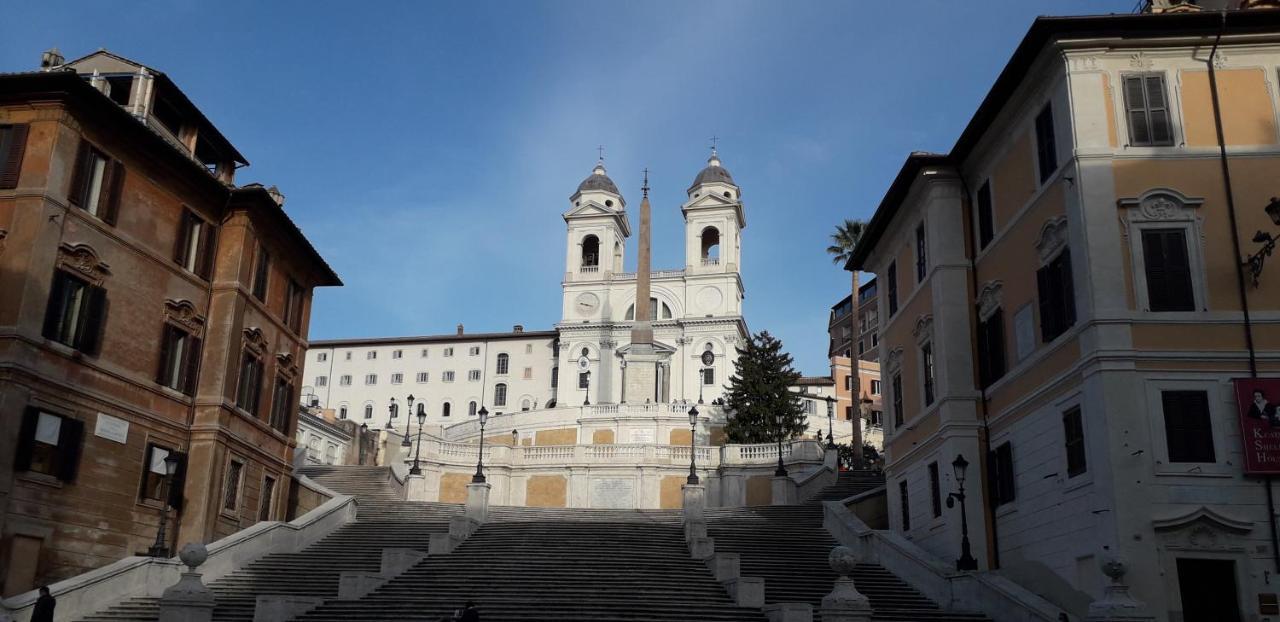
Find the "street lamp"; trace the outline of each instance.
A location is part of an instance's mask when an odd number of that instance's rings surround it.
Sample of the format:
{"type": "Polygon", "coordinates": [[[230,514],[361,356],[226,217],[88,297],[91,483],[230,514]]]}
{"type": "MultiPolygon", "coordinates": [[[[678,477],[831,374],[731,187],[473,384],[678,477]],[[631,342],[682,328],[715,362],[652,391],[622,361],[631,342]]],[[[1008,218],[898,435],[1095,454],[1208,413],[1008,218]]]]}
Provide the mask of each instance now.
{"type": "MultiPolygon", "coordinates": [[[[409,418],[413,416],[413,406],[415,399],[411,393],[407,398],[406,417],[406,430],[401,445],[403,447],[407,447],[411,446],[411,443],[409,435],[409,418]]],[[[419,403],[420,409],[424,406],[419,403]]],[[[421,431],[421,424],[419,432],[421,431]]]]}
{"type": "Polygon", "coordinates": [[[836,399],[829,395],[825,398],[827,405],[827,415],[829,423],[829,428],[827,438],[827,442],[826,449],[835,449],[833,433],[834,409],[835,400],[836,399]]]}
{"type": "Polygon", "coordinates": [[[775,476],[787,476],[788,472],[784,466],[782,452],[782,441],[784,433],[783,428],[783,419],[780,412],[777,417],[777,451],[778,455],[777,466],[775,470],[775,476]]]}
{"type": "MultiPolygon", "coordinates": [[[[1252,241],[1263,245],[1257,252],[1250,256],[1242,263],[1249,268],[1254,288],[1258,286],[1265,259],[1273,253],[1277,245],[1278,238],[1273,234],[1258,229],[1252,241]]],[[[1269,204],[1263,209],[1276,225],[1280,226],[1280,198],[1272,197],[1269,204]]]]}
{"type": "Polygon", "coordinates": [[[512,447],[518,446],[518,441],[519,437],[518,432],[515,428],[511,431],[512,439],[512,447]]]}
{"type": "Polygon", "coordinates": [[[483,473],[483,457],[484,435],[484,429],[488,416],[488,410],[482,405],[478,413],[480,425],[480,438],[478,460],[476,472],[472,479],[472,483],[485,483],[486,479],[483,473]]]}
{"type": "Polygon", "coordinates": [[[703,388],[705,384],[707,369],[714,365],[715,356],[714,353],[708,350],[703,352],[700,357],[700,361],[702,364],[700,371],[700,376],[698,380],[699,386],[699,396],[698,403],[703,404],[703,388]]]}
{"type": "Polygon", "coordinates": [[[166,534],[171,495],[172,480],[176,472],[179,462],[179,458],[174,452],[169,451],[163,460],[165,475],[162,488],[162,498],[161,521],[158,529],[155,543],[149,548],[148,555],[152,557],[165,558],[170,557],[166,534]]]}
{"type": "Polygon", "coordinates": [[[960,504],[961,516],[961,554],[955,563],[958,571],[971,571],[977,569],[977,561],[972,555],[968,536],[967,513],[964,503],[965,499],[964,484],[968,461],[959,453],[952,463],[953,471],[958,487],[958,492],[949,493],[947,499],[947,507],[952,508],[957,500],[960,504]]]}
{"type": "Polygon", "coordinates": [[[393,431],[393,419],[396,415],[398,406],[394,397],[390,398],[389,411],[389,416],[388,421],[385,427],[386,431],[389,433],[393,431]]]}
{"type": "Polygon", "coordinates": [[[696,449],[695,445],[696,431],[696,427],[699,413],[695,405],[688,412],[689,420],[691,428],[690,455],[691,453],[690,466],[690,472],[687,480],[687,484],[692,485],[699,485],[699,478],[696,473],[696,449]]]}
{"type": "MultiPolygon", "coordinates": [[[[415,450],[414,462],[412,467],[409,472],[412,475],[420,475],[421,471],[419,462],[421,442],[422,429],[425,423],[427,416],[425,405],[419,402],[419,407],[417,413],[417,419],[419,424],[419,428],[417,432],[417,444],[415,450]]],[[[411,403],[413,399],[411,395],[409,399],[411,403]]],[[[406,433],[406,442],[409,436],[406,433]]]]}

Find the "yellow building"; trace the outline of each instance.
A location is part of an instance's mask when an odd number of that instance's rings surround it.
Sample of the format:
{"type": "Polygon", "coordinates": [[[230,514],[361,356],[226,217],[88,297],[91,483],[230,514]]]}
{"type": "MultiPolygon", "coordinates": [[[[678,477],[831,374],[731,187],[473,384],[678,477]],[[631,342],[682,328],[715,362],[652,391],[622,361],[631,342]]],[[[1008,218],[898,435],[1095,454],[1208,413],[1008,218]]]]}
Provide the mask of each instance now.
{"type": "Polygon", "coordinates": [[[948,561],[960,556],[961,512],[943,503],[958,488],[952,465],[958,454],[969,460],[965,503],[973,552],[980,568],[997,568],[1073,612],[1104,594],[1099,562],[1118,557],[1132,569],[1124,579],[1157,620],[1253,620],[1272,611],[1280,562],[1265,480],[1242,474],[1242,445],[1232,378],[1280,375],[1280,265],[1267,266],[1255,284],[1245,259],[1259,249],[1254,232],[1280,230],[1263,209],[1280,193],[1280,10],[1261,9],[1202,12],[1190,3],[1160,2],[1147,14],[1037,19],[949,154],[912,153],[885,195],[848,267],[877,274],[889,505],[892,529],[948,561]]]}

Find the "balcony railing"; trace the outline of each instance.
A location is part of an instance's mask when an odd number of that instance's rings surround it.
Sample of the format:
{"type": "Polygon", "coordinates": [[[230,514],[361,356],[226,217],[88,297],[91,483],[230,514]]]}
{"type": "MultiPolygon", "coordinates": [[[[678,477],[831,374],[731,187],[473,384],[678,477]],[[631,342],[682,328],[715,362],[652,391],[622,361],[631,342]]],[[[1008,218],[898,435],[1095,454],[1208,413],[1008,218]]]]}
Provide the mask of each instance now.
{"type": "Polygon", "coordinates": [[[716,266],[720,264],[720,259],[715,257],[705,257],[707,258],[702,258],[701,263],[704,266],[716,266]]]}
{"type": "MultiPolygon", "coordinates": [[[[486,443],[484,450],[485,466],[501,467],[550,466],[687,465],[689,461],[690,447],[686,445],[619,444],[522,446],[493,445],[486,443]]],[[[778,461],[778,448],[776,442],[753,445],[695,446],[697,462],[700,468],[769,464],[778,461]]],[[[457,443],[434,438],[422,440],[422,460],[443,465],[468,466],[475,464],[479,447],[477,443],[457,443]]],[[[804,463],[820,464],[824,458],[822,444],[811,439],[783,444],[783,460],[789,464],[804,463]]]]}
{"type": "Polygon", "coordinates": [[[579,272],[586,273],[597,273],[600,271],[600,267],[597,265],[592,265],[588,266],[581,266],[579,272]]]}

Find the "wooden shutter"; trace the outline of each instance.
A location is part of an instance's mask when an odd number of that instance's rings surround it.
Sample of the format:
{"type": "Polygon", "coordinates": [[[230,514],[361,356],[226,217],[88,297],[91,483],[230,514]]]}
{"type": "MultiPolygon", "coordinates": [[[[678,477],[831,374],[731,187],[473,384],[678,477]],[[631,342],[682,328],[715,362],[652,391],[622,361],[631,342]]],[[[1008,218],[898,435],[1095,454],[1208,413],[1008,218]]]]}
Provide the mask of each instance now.
{"type": "Polygon", "coordinates": [[[58,477],[61,481],[68,482],[75,481],[81,452],[81,443],[83,435],[83,424],[80,420],[68,417],[62,417],[58,446],[58,477]]]}
{"type": "Polygon", "coordinates": [[[1170,462],[1216,462],[1212,428],[1210,419],[1208,397],[1206,391],[1163,391],[1161,395],[1164,413],[1167,447],[1170,462]]]}
{"type": "Polygon", "coordinates": [[[0,189],[12,189],[17,187],[27,140],[29,128],[28,124],[16,124],[8,127],[4,132],[8,134],[8,143],[4,153],[0,153],[0,189]]]}
{"type": "Polygon", "coordinates": [[[1127,119],[1129,126],[1130,142],[1134,145],[1148,145],[1152,143],[1150,121],[1147,111],[1143,76],[1131,76],[1124,78],[1124,95],[1127,119]]]}
{"type": "Polygon", "coordinates": [[[171,382],[170,372],[171,368],[170,361],[171,356],[175,339],[175,328],[169,324],[165,324],[162,329],[162,334],[160,342],[161,347],[156,378],[157,383],[165,386],[169,386],[171,382]]]}
{"type": "Polygon", "coordinates": [[[1055,270],[1058,281],[1056,289],[1059,299],[1057,300],[1059,324],[1058,330],[1059,334],[1075,323],[1076,315],[1074,297],[1074,288],[1071,263],[1070,251],[1068,247],[1053,261],[1057,265],[1055,270]]]}
{"type": "Polygon", "coordinates": [[[30,470],[33,446],[39,417],[39,410],[34,407],[27,407],[24,412],[19,433],[14,465],[14,470],[20,472],[30,470]]]}
{"type": "Polygon", "coordinates": [[[202,340],[193,335],[188,338],[188,346],[186,350],[187,358],[185,368],[184,386],[182,388],[183,392],[190,396],[194,396],[197,388],[202,350],[202,340]]]}
{"type": "Polygon", "coordinates": [[[1147,280],[1149,308],[1153,311],[1195,311],[1195,304],[1185,234],[1181,229],[1143,230],[1142,235],[1143,257],[1147,280]]]}
{"type": "Polygon", "coordinates": [[[1048,265],[1039,269],[1036,274],[1037,278],[1039,320],[1041,331],[1042,341],[1048,343],[1057,335],[1053,330],[1057,324],[1055,307],[1053,303],[1052,280],[1050,276],[1051,269],[1048,265]]]}
{"type": "Polygon", "coordinates": [[[87,354],[95,355],[100,352],[108,309],[108,302],[105,289],[97,286],[87,286],[87,298],[86,315],[77,334],[75,348],[87,354]]]}
{"type": "Polygon", "coordinates": [[[99,213],[104,221],[114,226],[117,222],[123,186],[126,173],[126,169],[120,161],[112,161],[108,167],[108,179],[104,181],[105,196],[100,199],[103,203],[99,213]]]}
{"type": "Polygon", "coordinates": [[[977,199],[979,234],[979,248],[984,248],[993,238],[994,229],[993,222],[993,209],[990,182],[989,180],[980,187],[978,192],[977,199]]]}
{"type": "Polygon", "coordinates": [[[173,258],[176,263],[181,266],[185,265],[185,256],[191,230],[191,221],[193,217],[185,208],[181,216],[178,233],[176,237],[173,258]]]}
{"type": "Polygon", "coordinates": [[[55,270],[51,284],[43,330],[44,338],[58,340],[58,327],[62,318],[66,284],[68,277],[61,270],[55,270]]]}
{"type": "Polygon", "coordinates": [[[82,139],[79,144],[68,197],[70,203],[85,208],[84,203],[89,175],[88,167],[92,154],[92,150],[87,141],[82,139]]]}
{"type": "Polygon", "coordinates": [[[196,272],[201,278],[210,279],[212,274],[215,257],[217,237],[217,231],[213,224],[206,222],[202,230],[202,239],[200,242],[200,256],[197,260],[198,263],[196,272]]]}
{"type": "Polygon", "coordinates": [[[187,454],[170,450],[172,455],[178,458],[178,463],[170,485],[169,494],[169,505],[176,510],[181,510],[184,498],[185,479],[187,471],[187,466],[188,458],[187,454]]]}

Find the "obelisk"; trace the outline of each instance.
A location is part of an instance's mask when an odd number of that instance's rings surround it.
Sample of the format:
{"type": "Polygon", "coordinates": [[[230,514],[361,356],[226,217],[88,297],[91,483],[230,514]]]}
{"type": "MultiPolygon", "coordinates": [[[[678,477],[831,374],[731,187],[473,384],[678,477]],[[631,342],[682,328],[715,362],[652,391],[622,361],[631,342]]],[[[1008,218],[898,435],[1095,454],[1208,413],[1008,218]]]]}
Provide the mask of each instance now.
{"type": "Polygon", "coordinates": [[[657,388],[658,384],[657,375],[659,359],[664,357],[654,348],[652,321],[652,307],[650,302],[651,264],[651,210],[648,198],[648,185],[646,168],[640,210],[639,249],[637,262],[635,312],[630,342],[623,357],[626,363],[624,384],[626,400],[632,403],[658,402],[657,388]]]}

